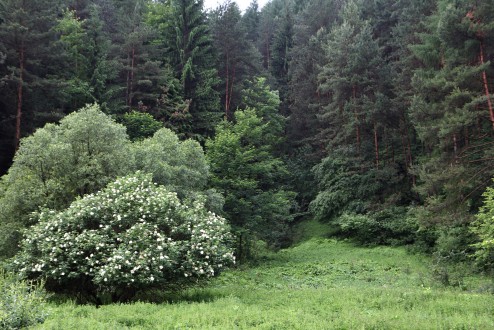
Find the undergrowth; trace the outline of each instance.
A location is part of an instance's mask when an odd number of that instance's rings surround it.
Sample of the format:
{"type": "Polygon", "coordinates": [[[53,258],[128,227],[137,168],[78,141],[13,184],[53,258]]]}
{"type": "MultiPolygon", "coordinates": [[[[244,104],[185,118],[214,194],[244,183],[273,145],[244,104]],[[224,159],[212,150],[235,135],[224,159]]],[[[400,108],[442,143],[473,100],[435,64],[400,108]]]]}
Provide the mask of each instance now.
{"type": "Polygon", "coordinates": [[[97,309],[91,306],[78,306],[72,303],[51,304],[52,314],[47,321],[35,329],[276,329],[483,329],[494,328],[494,296],[482,288],[491,286],[490,279],[468,274],[463,277],[461,286],[446,286],[436,279],[431,269],[431,261],[428,257],[408,254],[405,248],[387,247],[357,247],[348,242],[325,238],[325,234],[313,224],[307,231],[315,230],[322,234],[318,237],[299,242],[295,247],[264,256],[264,262],[257,265],[227,271],[205,287],[189,289],[179,294],[163,294],[162,303],[150,303],[138,302],[131,304],[103,306],[97,309]]]}

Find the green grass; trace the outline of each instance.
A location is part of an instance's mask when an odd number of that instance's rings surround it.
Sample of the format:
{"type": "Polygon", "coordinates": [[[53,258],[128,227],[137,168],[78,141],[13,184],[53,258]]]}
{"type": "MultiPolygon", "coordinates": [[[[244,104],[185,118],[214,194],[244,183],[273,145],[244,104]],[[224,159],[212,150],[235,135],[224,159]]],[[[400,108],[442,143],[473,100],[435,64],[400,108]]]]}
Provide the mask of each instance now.
{"type": "Polygon", "coordinates": [[[181,296],[170,296],[170,302],[162,304],[138,303],[123,305],[109,305],[98,308],[71,304],[51,305],[51,317],[35,329],[302,329],[306,330],[317,329],[494,329],[494,296],[477,289],[490,283],[487,279],[473,276],[464,278],[462,288],[443,287],[432,279],[429,258],[408,254],[404,248],[379,247],[371,248],[356,247],[349,243],[319,237],[301,243],[297,246],[272,254],[261,266],[227,271],[205,287],[186,290],[181,296]]]}

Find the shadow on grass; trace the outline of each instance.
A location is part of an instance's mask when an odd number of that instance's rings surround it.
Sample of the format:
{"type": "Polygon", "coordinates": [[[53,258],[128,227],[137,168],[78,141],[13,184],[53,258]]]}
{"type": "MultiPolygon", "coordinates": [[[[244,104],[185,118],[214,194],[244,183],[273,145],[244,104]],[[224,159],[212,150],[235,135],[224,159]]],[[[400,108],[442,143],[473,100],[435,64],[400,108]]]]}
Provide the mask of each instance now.
{"type": "MultiPolygon", "coordinates": [[[[213,289],[205,287],[197,287],[195,288],[188,288],[181,290],[176,290],[170,291],[154,289],[152,290],[144,290],[139,292],[132,298],[125,302],[130,304],[140,302],[156,304],[170,304],[189,303],[212,302],[227,296],[213,289]]],[[[79,305],[94,305],[97,307],[93,302],[66,294],[52,294],[48,300],[51,304],[60,305],[72,303],[79,305]]],[[[109,297],[103,295],[101,297],[102,305],[108,305],[122,302],[114,301],[109,297]]]]}

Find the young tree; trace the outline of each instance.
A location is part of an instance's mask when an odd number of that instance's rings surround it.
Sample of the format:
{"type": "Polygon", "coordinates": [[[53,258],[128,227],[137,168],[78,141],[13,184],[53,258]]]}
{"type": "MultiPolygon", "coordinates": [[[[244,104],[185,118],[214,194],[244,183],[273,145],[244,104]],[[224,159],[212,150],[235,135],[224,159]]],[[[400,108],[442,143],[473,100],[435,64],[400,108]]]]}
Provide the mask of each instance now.
{"type": "MultiPolygon", "coordinates": [[[[279,142],[278,108],[274,107],[274,102],[279,106],[279,99],[268,93],[267,103],[261,102],[257,103],[255,108],[249,108],[235,113],[235,123],[225,121],[217,127],[216,136],[206,142],[206,153],[211,169],[211,185],[225,196],[225,214],[238,238],[237,250],[239,258],[245,258],[249,256],[249,246],[257,239],[262,239],[274,246],[282,246],[287,238],[286,234],[287,226],[292,218],[291,211],[294,206],[294,200],[295,194],[287,189],[285,184],[288,173],[286,166],[282,159],[275,156],[274,146],[279,142]]],[[[262,86],[262,79],[257,84],[262,86]]],[[[261,89],[266,91],[265,87],[261,89]]]]}

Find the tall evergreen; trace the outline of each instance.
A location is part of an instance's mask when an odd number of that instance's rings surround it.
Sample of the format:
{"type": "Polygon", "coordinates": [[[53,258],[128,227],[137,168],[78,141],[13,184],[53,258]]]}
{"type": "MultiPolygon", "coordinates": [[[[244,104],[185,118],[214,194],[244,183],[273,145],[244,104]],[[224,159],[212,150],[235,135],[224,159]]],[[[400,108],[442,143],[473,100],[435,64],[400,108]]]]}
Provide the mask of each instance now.
{"type": "Polygon", "coordinates": [[[249,41],[246,29],[242,23],[242,17],[239,9],[236,3],[227,1],[221,6],[216,9],[211,15],[211,28],[214,44],[218,59],[218,73],[221,80],[221,88],[222,102],[226,119],[233,119],[232,115],[236,108],[240,105],[241,101],[240,93],[245,86],[246,81],[259,74],[260,70],[260,57],[253,43],[249,41]]]}
{"type": "Polygon", "coordinates": [[[327,61],[319,75],[319,92],[327,96],[329,101],[321,118],[327,126],[328,155],[316,169],[315,174],[320,183],[321,191],[312,204],[314,210],[319,217],[327,218],[344,210],[356,212],[366,212],[376,209],[376,205],[383,203],[399,186],[400,176],[388,145],[386,133],[394,114],[390,106],[389,83],[389,69],[383,57],[382,49],[373,35],[372,27],[369,22],[362,19],[361,2],[349,1],[342,10],[342,23],[332,29],[325,50],[327,61]]]}
{"type": "Polygon", "coordinates": [[[166,44],[169,50],[170,60],[177,78],[181,80],[184,99],[191,103],[189,109],[192,116],[192,134],[199,138],[212,134],[215,125],[219,120],[221,116],[218,93],[215,89],[218,84],[217,72],[214,66],[214,56],[211,38],[206,21],[206,16],[203,10],[203,0],[171,0],[171,18],[172,22],[169,29],[166,44]]]}
{"type": "Polygon", "coordinates": [[[0,3],[0,38],[3,50],[5,52],[4,63],[1,68],[2,92],[0,97],[3,110],[2,122],[3,132],[11,132],[10,142],[14,149],[18,147],[20,138],[37,126],[52,119],[51,113],[55,112],[58,105],[56,99],[48,97],[52,95],[54,81],[51,78],[57,62],[53,59],[57,51],[51,42],[54,38],[52,28],[57,16],[58,5],[56,0],[45,1],[3,0],[0,3]]]}
{"type": "Polygon", "coordinates": [[[418,177],[417,190],[426,201],[426,205],[431,212],[428,221],[446,224],[456,224],[470,220],[467,211],[473,211],[478,207],[481,195],[494,173],[492,162],[492,155],[494,151],[492,101],[491,90],[494,73],[492,64],[486,60],[494,54],[492,45],[494,30],[491,22],[494,18],[494,5],[487,3],[479,3],[474,5],[467,1],[439,1],[437,12],[429,18],[428,31],[420,35],[421,43],[413,47],[414,54],[420,61],[423,67],[415,71],[413,82],[415,96],[411,108],[411,117],[415,125],[418,136],[426,152],[414,169],[418,177]]]}

